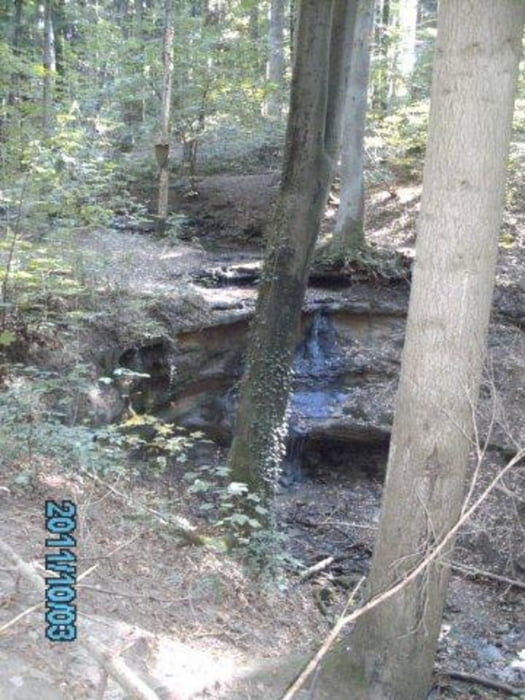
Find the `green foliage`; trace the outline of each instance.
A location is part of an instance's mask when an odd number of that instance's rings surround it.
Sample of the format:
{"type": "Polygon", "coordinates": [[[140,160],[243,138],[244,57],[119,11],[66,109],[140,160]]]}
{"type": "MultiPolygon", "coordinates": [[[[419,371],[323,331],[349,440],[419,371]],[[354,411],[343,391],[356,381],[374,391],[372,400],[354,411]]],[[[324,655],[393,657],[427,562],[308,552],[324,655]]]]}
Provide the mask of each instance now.
{"type": "Polygon", "coordinates": [[[53,247],[25,240],[17,236],[15,232],[9,230],[5,238],[0,239],[0,256],[3,266],[0,270],[0,283],[2,291],[2,303],[4,307],[16,308],[18,312],[37,312],[42,323],[56,312],[63,310],[65,302],[77,297],[83,291],[75,276],[74,271],[56,251],[53,247]]]}
{"type": "Polygon", "coordinates": [[[66,374],[29,366],[11,365],[3,378],[3,390],[0,396],[0,441],[2,445],[2,465],[16,468],[15,483],[23,485],[30,483],[36,471],[44,466],[48,470],[55,468],[61,472],[74,473],[81,468],[103,471],[114,469],[123,460],[123,453],[116,445],[104,445],[97,439],[97,432],[87,424],[81,425],[76,424],[76,418],[82,398],[88,392],[90,368],[81,364],[66,374]]]}
{"type": "Polygon", "coordinates": [[[139,466],[143,473],[153,474],[161,474],[176,464],[185,464],[187,460],[187,454],[197,439],[201,439],[203,435],[198,431],[191,433],[182,428],[166,422],[153,415],[131,412],[130,416],[118,425],[109,427],[104,433],[104,437],[110,443],[126,450],[139,466]]]}
{"type": "Polygon", "coordinates": [[[179,236],[183,231],[189,220],[190,219],[186,215],[174,212],[168,216],[166,230],[166,236],[171,244],[176,244],[179,240],[179,236]]]}
{"type": "Polygon", "coordinates": [[[419,29],[417,39],[419,48],[417,54],[417,59],[413,74],[410,81],[410,97],[412,102],[420,102],[430,99],[431,80],[436,37],[437,31],[435,27],[424,27],[419,29]]]}
{"type": "Polygon", "coordinates": [[[76,115],[64,114],[57,118],[58,127],[55,134],[48,139],[30,141],[22,162],[31,173],[29,196],[31,207],[35,210],[33,214],[56,218],[66,219],[75,224],[107,224],[111,214],[111,199],[107,196],[112,187],[114,164],[106,159],[99,143],[97,149],[92,148],[92,135],[78,123],[76,115]]]}
{"type": "Polygon", "coordinates": [[[213,526],[226,536],[234,549],[247,553],[255,546],[259,539],[258,534],[264,530],[263,524],[268,520],[268,511],[258,494],[250,492],[245,483],[231,481],[230,469],[225,465],[203,465],[184,474],[184,480],[191,484],[187,490],[190,495],[197,497],[199,510],[212,522],[213,526]]]}
{"type": "Polygon", "coordinates": [[[506,197],[507,205],[510,210],[514,210],[521,211],[525,198],[525,187],[523,175],[525,156],[525,71],[521,71],[518,86],[518,92],[514,110],[513,127],[513,136],[510,148],[506,197]]]}
{"type": "Polygon", "coordinates": [[[377,123],[373,134],[366,137],[366,150],[373,160],[373,167],[367,174],[369,182],[377,183],[383,181],[405,179],[409,180],[421,178],[425,154],[428,125],[429,101],[420,101],[408,105],[377,123]]]}

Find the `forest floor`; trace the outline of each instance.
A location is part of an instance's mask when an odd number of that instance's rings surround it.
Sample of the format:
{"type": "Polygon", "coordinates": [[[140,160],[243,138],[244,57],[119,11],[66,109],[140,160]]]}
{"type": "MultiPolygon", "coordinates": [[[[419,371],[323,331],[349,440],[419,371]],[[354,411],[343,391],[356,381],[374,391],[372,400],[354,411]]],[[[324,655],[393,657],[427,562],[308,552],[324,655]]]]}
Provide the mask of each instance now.
{"type": "MultiPolygon", "coordinates": [[[[276,500],[287,559],[279,581],[258,578],[229,556],[201,547],[182,545],[154,513],[145,516],[138,504],[147,503],[154,511],[166,494],[175,513],[195,519],[194,505],[185,499],[181,472],[176,470],[154,478],[131,479],[122,474],[98,483],[82,475],[66,475],[58,463],[43,463],[29,488],[13,485],[19,465],[5,465],[0,476],[0,537],[42,573],[44,531],[43,503],[45,498],[70,498],[78,504],[77,550],[80,573],[91,570],[78,584],[79,636],[102,643],[155,685],[161,698],[179,699],[227,697],[228,683],[260,659],[278,659],[297,652],[307,658],[315,652],[345,607],[350,593],[367,571],[379,514],[382,482],[337,471],[323,472],[282,489],[276,500]],[[331,555],[341,558],[322,572],[301,582],[297,572],[331,555]]],[[[124,217],[116,229],[77,231],[77,253],[81,251],[87,276],[113,290],[150,297],[194,288],[193,274],[217,262],[261,259],[263,227],[278,183],[274,172],[250,175],[213,175],[196,183],[193,195],[174,192],[172,204],[188,218],[173,244],[130,230],[124,217]]],[[[480,572],[478,551],[459,539],[438,654],[439,668],[431,698],[508,698],[504,684],[525,688],[524,569],[515,564],[512,576],[496,566],[493,572],[480,572]],[[462,680],[453,675],[461,672],[473,675],[462,680]],[[501,688],[489,688],[491,680],[501,688]]],[[[43,608],[29,609],[42,601],[21,576],[5,565],[0,568],[0,697],[6,700],[119,699],[126,696],[78,642],[59,645],[45,642],[43,608]],[[1,627],[25,611],[29,612],[6,628],[1,627]]],[[[421,188],[409,184],[392,190],[373,191],[368,202],[370,242],[412,255],[421,188]]],[[[525,224],[520,214],[507,214],[505,225],[509,245],[502,250],[498,271],[499,283],[523,288],[525,277],[525,224]]],[[[477,524],[477,541],[480,547],[492,547],[479,534],[503,501],[491,500],[477,524]]],[[[254,683],[243,697],[264,700],[277,700],[281,691],[254,683]]],[[[501,468],[503,457],[495,452],[488,457],[487,476],[501,468]]],[[[524,526],[522,508],[514,517],[521,544],[524,526]]],[[[336,207],[332,199],[323,228],[327,232],[336,207]]],[[[523,563],[523,551],[513,553],[515,561],[523,563]]]]}

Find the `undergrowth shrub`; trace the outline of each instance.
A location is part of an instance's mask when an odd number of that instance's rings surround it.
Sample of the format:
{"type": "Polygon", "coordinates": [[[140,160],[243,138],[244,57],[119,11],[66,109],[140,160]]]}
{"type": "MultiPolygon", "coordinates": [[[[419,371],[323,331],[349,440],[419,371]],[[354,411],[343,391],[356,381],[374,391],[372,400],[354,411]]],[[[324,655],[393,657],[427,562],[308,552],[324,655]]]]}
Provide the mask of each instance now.
{"type": "Polygon", "coordinates": [[[5,467],[16,468],[15,484],[28,485],[43,463],[55,465],[59,472],[74,473],[82,467],[104,472],[115,470],[123,461],[124,452],[114,445],[101,443],[97,438],[97,431],[87,424],[76,423],[78,408],[82,395],[89,391],[89,370],[87,366],[79,365],[67,374],[43,370],[39,368],[12,364],[8,370],[4,366],[3,390],[0,396],[0,441],[2,445],[1,463],[5,467]]]}

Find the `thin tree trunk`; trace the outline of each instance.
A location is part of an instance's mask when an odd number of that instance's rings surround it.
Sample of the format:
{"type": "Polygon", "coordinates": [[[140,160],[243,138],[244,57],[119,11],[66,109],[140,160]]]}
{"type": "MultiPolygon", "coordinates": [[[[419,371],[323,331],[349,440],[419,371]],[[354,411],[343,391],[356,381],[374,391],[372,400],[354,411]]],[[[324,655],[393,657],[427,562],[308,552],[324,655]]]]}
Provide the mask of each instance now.
{"type": "MultiPolygon", "coordinates": [[[[20,52],[20,48],[22,37],[22,22],[23,0],[15,0],[14,5],[14,13],[11,37],[11,43],[14,55],[18,55],[20,52]]],[[[11,106],[15,104],[18,97],[20,82],[21,84],[22,76],[17,72],[12,74],[10,83],[11,83],[7,99],[7,104],[11,106]]]]}
{"type": "Polygon", "coordinates": [[[281,117],[283,105],[284,61],[284,20],[285,0],[271,0],[270,5],[270,15],[268,41],[268,62],[267,75],[270,86],[270,93],[267,100],[266,112],[268,117],[272,119],[277,119],[281,117]]]}
{"type": "Polygon", "coordinates": [[[375,53],[374,57],[377,64],[377,68],[375,72],[375,78],[372,88],[372,103],[375,109],[386,114],[388,110],[389,75],[388,71],[389,57],[390,31],[390,0],[379,0],[376,13],[376,22],[374,43],[375,49],[375,53]]]}
{"type": "Polygon", "coordinates": [[[259,4],[258,0],[255,0],[252,4],[249,11],[249,33],[250,39],[254,42],[258,42],[260,37],[259,22],[259,4]]]}
{"type": "Polygon", "coordinates": [[[346,97],[341,155],[341,185],[339,209],[333,234],[332,255],[343,258],[352,257],[364,244],[364,141],[367,109],[371,35],[374,18],[374,0],[360,0],[354,35],[349,80],[346,97]]]}
{"type": "Polygon", "coordinates": [[[337,63],[344,60],[344,48],[351,38],[350,21],[356,3],[339,0],[333,13],[331,1],[301,0],[297,30],[297,50],[292,85],[282,182],[273,218],[252,330],[229,463],[233,480],[244,482],[270,509],[273,492],[283,453],[287,429],[286,410],[291,381],[291,364],[297,340],[298,329],[310,264],[334,167],[338,127],[333,121],[339,119],[342,111],[337,104],[344,92],[342,85],[329,87],[333,76],[340,80],[345,73],[337,63]],[[343,32],[339,23],[343,20],[347,31],[343,32]]]}
{"type": "Polygon", "coordinates": [[[406,0],[401,4],[399,18],[401,47],[400,52],[399,69],[402,75],[406,80],[410,77],[415,66],[416,54],[416,34],[418,11],[418,0],[406,0]]]}
{"type": "Polygon", "coordinates": [[[161,235],[165,232],[168,212],[169,178],[170,115],[173,68],[173,43],[174,35],[172,11],[172,0],[165,0],[164,11],[163,69],[164,67],[163,80],[160,133],[160,138],[155,145],[155,149],[159,171],[158,215],[157,224],[157,231],[161,235]]]}
{"type": "MultiPolygon", "coordinates": [[[[129,16],[128,23],[131,32],[138,45],[142,47],[138,54],[144,53],[144,38],[143,15],[144,11],[143,0],[133,0],[133,5],[126,8],[129,16]]],[[[131,129],[144,121],[145,107],[145,101],[143,97],[136,97],[124,100],[122,106],[122,117],[125,124],[131,129]]],[[[145,69],[144,64],[137,63],[137,69],[144,73],[145,69]]],[[[133,142],[133,132],[129,141],[133,142]]]]}
{"type": "Polygon", "coordinates": [[[399,33],[399,28],[401,5],[404,3],[398,2],[389,2],[387,33],[386,34],[385,57],[386,61],[385,66],[386,90],[386,115],[392,114],[395,108],[398,94],[398,82],[397,68],[399,57],[400,48],[399,33]]]}
{"type": "Polygon", "coordinates": [[[335,166],[339,152],[341,141],[343,118],[343,113],[350,71],[350,64],[357,11],[359,0],[334,0],[332,20],[328,89],[325,124],[325,150],[335,166]]]}
{"type": "MultiPolygon", "coordinates": [[[[506,164],[525,13],[523,0],[440,0],[438,38],[433,80],[430,124],[414,275],[407,329],[380,523],[368,584],[369,598],[387,589],[412,571],[458,521],[463,504],[466,470],[481,375],[495,273],[499,227],[501,223],[506,164]]],[[[410,584],[357,621],[350,653],[340,646],[327,661],[317,697],[352,697],[368,700],[421,700],[429,691],[448,581],[448,568],[438,560],[410,584]],[[334,692],[333,679],[339,678],[345,693],[334,692]]]]}
{"type": "Polygon", "coordinates": [[[396,76],[398,84],[396,91],[397,96],[401,98],[407,97],[411,91],[411,80],[416,61],[416,34],[418,10],[418,0],[407,0],[400,4],[399,15],[399,34],[400,34],[397,64],[396,69],[396,76]]]}
{"type": "Polygon", "coordinates": [[[53,103],[53,98],[54,76],[56,67],[55,62],[54,32],[52,18],[52,0],[45,0],[44,5],[44,25],[43,29],[44,33],[43,66],[43,113],[42,117],[44,133],[48,133],[50,128],[53,103]]]}
{"type": "Polygon", "coordinates": [[[52,21],[54,30],[55,50],[55,61],[57,81],[56,89],[58,93],[62,90],[64,81],[65,71],[64,45],[65,37],[65,0],[56,0],[52,5],[52,21]]]}
{"type": "Polygon", "coordinates": [[[143,33],[143,21],[144,7],[143,0],[134,0],[133,20],[134,28],[134,33],[135,37],[142,39],[143,33]]]}
{"type": "Polygon", "coordinates": [[[298,4],[298,0],[289,0],[289,31],[290,61],[293,67],[295,63],[296,45],[296,28],[297,24],[298,4]]]}
{"type": "Polygon", "coordinates": [[[22,32],[22,20],[23,0],[14,0],[14,16],[13,20],[12,41],[12,46],[15,53],[18,53],[20,48],[22,32]]]}

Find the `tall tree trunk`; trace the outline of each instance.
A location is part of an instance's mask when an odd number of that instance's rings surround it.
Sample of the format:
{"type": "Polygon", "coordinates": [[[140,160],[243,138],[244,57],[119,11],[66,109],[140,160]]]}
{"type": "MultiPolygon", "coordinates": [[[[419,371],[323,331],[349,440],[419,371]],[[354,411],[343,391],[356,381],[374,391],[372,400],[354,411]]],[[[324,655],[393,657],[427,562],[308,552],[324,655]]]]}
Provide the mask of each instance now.
{"type": "MultiPolygon", "coordinates": [[[[492,297],[499,230],[502,216],[506,155],[508,150],[525,12],[523,0],[440,0],[437,47],[434,70],[429,134],[414,272],[402,366],[380,522],[367,591],[371,598],[406,577],[458,522],[463,503],[467,462],[473,430],[473,409],[477,402],[492,297]]],[[[331,687],[328,694],[320,689],[318,697],[354,697],[369,700],[420,700],[428,695],[448,582],[448,570],[443,561],[436,561],[411,583],[357,621],[350,653],[339,647],[328,661],[321,679],[321,688],[331,687]],[[344,692],[339,696],[331,683],[334,677],[344,678],[344,692]]]]}
{"type": "Polygon", "coordinates": [[[52,5],[52,21],[54,29],[55,49],[55,60],[57,80],[57,90],[61,87],[64,77],[65,70],[64,55],[65,25],[65,0],[56,0],[52,5]]]}
{"type": "Polygon", "coordinates": [[[266,110],[267,116],[273,119],[278,119],[282,116],[283,98],[284,68],[285,64],[284,59],[284,38],[285,0],[271,0],[270,5],[270,15],[268,39],[268,60],[267,75],[270,86],[270,93],[267,100],[266,110]]]}
{"type": "Polygon", "coordinates": [[[163,52],[163,82],[160,127],[160,136],[155,146],[156,157],[159,168],[159,179],[157,231],[161,235],[165,233],[168,211],[169,177],[170,118],[173,68],[173,43],[174,35],[172,6],[173,0],[164,0],[164,29],[163,52]]]}
{"type": "Polygon", "coordinates": [[[416,42],[416,34],[418,11],[418,0],[406,0],[400,6],[399,22],[401,47],[400,52],[399,68],[402,76],[407,79],[410,77],[414,68],[416,56],[415,48],[416,42]]]}
{"type": "Polygon", "coordinates": [[[337,63],[345,60],[345,47],[350,44],[357,3],[338,0],[332,13],[332,1],[301,0],[299,12],[296,50],[281,188],[274,213],[253,323],[229,463],[233,480],[243,482],[270,507],[275,481],[283,454],[287,428],[286,411],[291,380],[290,372],[310,264],[334,168],[337,134],[341,129],[333,120],[340,120],[341,112],[338,103],[344,93],[343,86],[330,86],[332,78],[340,80],[345,74],[337,63]],[[346,31],[341,31],[341,20],[346,31]]]}
{"type": "Polygon", "coordinates": [[[116,4],[116,15],[117,23],[120,29],[123,39],[129,38],[129,27],[130,13],[129,0],[119,0],[116,4]]]}
{"type": "Polygon", "coordinates": [[[289,9],[289,32],[290,60],[292,67],[295,63],[296,45],[296,31],[298,8],[298,0],[289,0],[290,4],[289,9]]]}
{"type": "MultiPolygon", "coordinates": [[[[23,0],[15,0],[14,5],[14,12],[11,36],[11,43],[14,54],[18,55],[20,51],[23,27],[22,22],[23,0]]],[[[11,86],[8,94],[7,101],[7,105],[14,105],[17,99],[19,91],[19,86],[22,76],[18,73],[14,73],[11,77],[11,86]]]]}
{"type": "Polygon", "coordinates": [[[396,69],[398,84],[396,91],[397,96],[402,98],[410,95],[410,83],[416,60],[416,34],[418,11],[418,0],[406,0],[400,4],[399,15],[399,43],[397,64],[396,69]]]}
{"type": "Polygon", "coordinates": [[[43,28],[44,34],[43,63],[43,112],[42,116],[44,133],[48,133],[50,128],[53,103],[53,92],[55,73],[56,68],[55,63],[54,29],[52,19],[52,0],[45,0],[43,8],[44,10],[44,24],[43,28]]]}
{"type": "Polygon", "coordinates": [[[20,47],[21,42],[22,30],[22,20],[23,0],[14,0],[14,13],[12,31],[12,46],[15,53],[17,53],[20,47]]]}
{"type": "Polygon", "coordinates": [[[136,38],[142,38],[143,32],[143,25],[144,7],[143,0],[134,0],[133,18],[134,30],[134,34],[136,38]]]}
{"type": "MultiPolygon", "coordinates": [[[[124,38],[129,38],[130,33],[136,41],[135,44],[142,48],[137,51],[138,55],[144,55],[144,28],[143,23],[144,7],[143,0],[134,0],[132,5],[128,2],[124,5],[120,5],[120,11],[124,13],[124,19],[126,23],[126,30],[122,29],[124,38]]],[[[145,105],[145,99],[141,96],[131,96],[122,100],[122,105],[121,109],[123,122],[130,130],[128,137],[125,141],[133,147],[134,141],[133,128],[144,121],[145,105]]],[[[144,73],[145,70],[144,61],[137,60],[136,65],[137,71],[144,73]]]]}
{"type": "Polygon", "coordinates": [[[332,166],[335,166],[340,147],[343,121],[343,110],[345,103],[350,70],[350,65],[357,12],[359,0],[333,0],[332,25],[331,32],[329,73],[324,138],[325,151],[332,161],[332,166]]]}
{"type": "Polygon", "coordinates": [[[390,11],[390,0],[378,0],[378,4],[376,10],[376,17],[374,43],[375,50],[374,57],[377,67],[375,74],[375,79],[372,86],[372,102],[374,109],[386,113],[388,109],[389,73],[388,69],[389,63],[390,27],[391,12],[390,11]]]}
{"type": "Polygon", "coordinates": [[[254,42],[258,42],[260,37],[260,32],[259,23],[260,21],[259,4],[258,0],[255,0],[252,4],[249,10],[249,33],[250,39],[254,42]]]}
{"type": "Polygon", "coordinates": [[[374,0],[360,0],[354,34],[349,79],[345,104],[341,159],[341,185],[339,209],[333,235],[332,254],[338,257],[352,257],[364,244],[364,142],[368,97],[371,34],[374,20],[374,0]]]}

